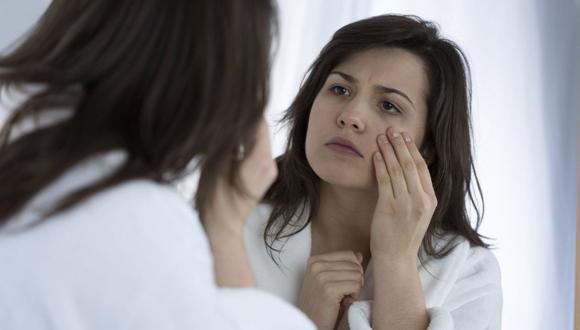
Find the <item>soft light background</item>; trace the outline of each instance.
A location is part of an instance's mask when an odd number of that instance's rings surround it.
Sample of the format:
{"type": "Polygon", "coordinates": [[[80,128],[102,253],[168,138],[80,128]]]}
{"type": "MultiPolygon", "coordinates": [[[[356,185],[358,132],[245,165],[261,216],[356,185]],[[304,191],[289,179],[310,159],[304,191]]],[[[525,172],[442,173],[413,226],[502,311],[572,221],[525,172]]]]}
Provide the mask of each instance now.
{"type": "MultiPolygon", "coordinates": [[[[504,296],[503,329],[572,329],[574,303],[576,175],[579,96],[580,18],[578,0],[496,0],[482,1],[448,0],[431,1],[427,0],[279,0],[280,38],[272,75],[272,95],[267,117],[272,125],[274,153],[279,155],[283,151],[286,131],[273,125],[291,102],[308,67],[335,30],[350,22],[370,16],[386,13],[414,14],[438,23],[444,35],[457,42],[466,53],[471,64],[473,79],[473,108],[476,164],[484,192],[486,209],[482,233],[495,238],[496,253],[502,269],[504,296]]],[[[0,5],[0,48],[4,48],[28,28],[47,6],[49,0],[1,0],[0,5]]]]}

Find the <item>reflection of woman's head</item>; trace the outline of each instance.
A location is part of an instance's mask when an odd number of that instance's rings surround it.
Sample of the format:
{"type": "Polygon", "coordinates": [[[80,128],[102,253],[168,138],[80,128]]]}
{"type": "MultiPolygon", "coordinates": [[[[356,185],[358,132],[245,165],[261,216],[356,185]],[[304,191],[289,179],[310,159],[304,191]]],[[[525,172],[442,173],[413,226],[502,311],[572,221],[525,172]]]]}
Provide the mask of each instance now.
{"type": "Polygon", "coordinates": [[[230,172],[237,170],[231,152],[242,142],[251,149],[254,129],[262,115],[268,93],[267,82],[274,8],[269,0],[242,2],[236,0],[216,1],[163,1],[153,0],[131,1],[106,0],[92,1],[62,0],[53,2],[32,32],[10,53],[0,58],[0,87],[39,83],[43,88],[13,113],[2,131],[0,155],[0,225],[20,209],[34,194],[52,181],[72,165],[96,153],[114,149],[126,149],[129,155],[127,163],[110,178],[74,195],[61,206],[69,206],[96,191],[127,179],[143,177],[159,181],[169,181],[181,175],[194,156],[201,155],[203,173],[199,186],[200,205],[205,205],[204,198],[215,184],[219,164],[234,162],[230,172]],[[71,108],[72,116],[68,119],[8,142],[15,127],[31,113],[42,113],[53,107],[71,108]]]}
{"type": "Polygon", "coordinates": [[[472,195],[471,175],[473,170],[470,130],[470,92],[468,64],[461,50],[451,41],[441,38],[435,26],[416,17],[388,15],[362,20],[348,25],[337,31],[310,68],[309,73],[284,118],[291,128],[286,152],[278,160],[281,173],[266,198],[275,205],[268,228],[273,235],[266,231],[267,241],[280,236],[284,228],[306,197],[312,211],[316,213],[320,181],[349,188],[375,190],[371,156],[376,149],[376,137],[391,126],[410,133],[428,163],[438,201],[438,205],[424,240],[424,247],[429,255],[442,256],[448,249],[434,249],[432,238],[442,230],[461,234],[476,245],[485,246],[476,231],[472,229],[466,212],[465,197],[470,199],[477,212],[478,224],[481,218],[472,195]],[[358,157],[339,154],[326,145],[335,138],[345,138],[356,146],[358,157]]]}
{"type": "Polygon", "coordinates": [[[423,138],[427,114],[426,99],[428,84],[421,59],[410,52],[399,48],[374,48],[355,53],[345,59],[332,70],[315,98],[310,110],[305,145],[306,158],[310,167],[323,182],[352,189],[376,192],[377,188],[372,159],[373,152],[378,151],[376,140],[378,135],[385,132],[387,127],[395,127],[410,134],[420,144],[423,138]],[[353,146],[355,153],[342,147],[345,143],[353,146]]]}

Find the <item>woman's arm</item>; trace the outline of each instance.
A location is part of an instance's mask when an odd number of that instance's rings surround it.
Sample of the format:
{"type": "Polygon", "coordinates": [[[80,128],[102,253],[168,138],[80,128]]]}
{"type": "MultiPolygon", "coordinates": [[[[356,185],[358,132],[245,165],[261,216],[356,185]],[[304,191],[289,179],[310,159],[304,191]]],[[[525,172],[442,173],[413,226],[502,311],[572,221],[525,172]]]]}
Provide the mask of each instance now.
{"type": "Polygon", "coordinates": [[[341,307],[345,307],[359,295],[364,279],[364,273],[362,265],[362,254],[356,254],[352,251],[341,251],[312,256],[308,261],[302,286],[298,298],[297,305],[316,325],[319,330],[329,330],[336,329],[339,320],[341,307]]]}
{"type": "MultiPolygon", "coordinates": [[[[430,293],[426,292],[426,299],[438,305],[433,305],[427,309],[429,320],[428,330],[459,330],[463,329],[478,330],[500,330],[502,314],[502,296],[500,271],[496,258],[489,250],[479,247],[471,247],[468,241],[464,241],[457,244],[451,253],[442,259],[428,261],[429,273],[421,276],[423,283],[430,288],[430,293]]],[[[379,317],[387,311],[385,305],[379,306],[381,298],[376,296],[374,301],[357,301],[349,308],[348,315],[349,326],[351,330],[373,330],[371,323],[375,325],[373,329],[378,329],[382,320],[375,321],[374,317],[379,317]]],[[[375,285],[380,285],[384,288],[389,285],[386,278],[379,278],[376,271],[375,285]]],[[[411,300],[408,296],[397,301],[405,303],[411,300]]],[[[375,287],[375,294],[380,294],[380,289],[375,287]]]]}
{"type": "Polygon", "coordinates": [[[437,204],[436,198],[427,166],[410,136],[390,127],[385,135],[378,136],[377,143],[380,151],[374,154],[374,165],[378,188],[378,197],[371,228],[371,251],[375,266],[374,275],[375,282],[374,293],[375,305],[372,319],[373,329],[412,329],[423,330],[427,328],[428,320],[424,298],[416,267],[416,257],[425,233],[437,204]]]}
{"type": "Polygon", "coordinates": [[[214,259],[214,265],[216,281],[219,286],[232,287],[255,287],[255,280],[245,250],[243,238],[244,225],[249,215],[277,176],[277,166],[272,158],[267,122],[262,118],[256,131],[254,148],[241,162],[237,175],[246,193],[240,192],[229,184],[227,178],[228,168],[223,169],[223,174],[218,180],[214,196],[210,200],[210,204],[202,220],[204,224],[214,259]]]}
{"type": "MultiPolygon", "coordinates": [[[[216,282],[219,287],[255,287],[255,279],[250,266],[245,250],[243,238],[243,228],[233,225],[219,225],[218,221],[210,216],[205,227],[214,262],[214,269],[216,282]]],[[[236,221],[232,219],[232,223],[242,223],[242,221],[236,221]]]]}
{"type": "Polygon", "coordinates": [[[429,321],[428,314],[425,305],[425,300],[418,274],[415,260],[401,260],[399,261],[380,256],[373,256],[374,300],[372,319],[373,329],[377,330],[386,329],[419,329],[423,330],[427,328],[429,321]]]}

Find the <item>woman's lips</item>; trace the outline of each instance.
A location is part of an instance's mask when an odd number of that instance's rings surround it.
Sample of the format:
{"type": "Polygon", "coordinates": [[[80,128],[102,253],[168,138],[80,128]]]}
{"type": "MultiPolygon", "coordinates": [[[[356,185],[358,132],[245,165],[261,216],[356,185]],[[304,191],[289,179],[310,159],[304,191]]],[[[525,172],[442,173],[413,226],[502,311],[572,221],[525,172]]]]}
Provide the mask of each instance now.
{"type": "Polygon", "coordinates": [[[332,139],[325,145],[329,148],[339,153],[344,154],[355,156],[363,158],[362,154],[358,151],[352,142],[346,139],[336,137],[332,139]]]}
{"type": "Polygon", "coordinates": [[[326,144],[327,147],[339,153],[344,154],[352,155],[357,157],[361,157],[355,150],[347,146],[346,146],[339,144],[333,143],[329,143],[331,144],[326,144]]]}

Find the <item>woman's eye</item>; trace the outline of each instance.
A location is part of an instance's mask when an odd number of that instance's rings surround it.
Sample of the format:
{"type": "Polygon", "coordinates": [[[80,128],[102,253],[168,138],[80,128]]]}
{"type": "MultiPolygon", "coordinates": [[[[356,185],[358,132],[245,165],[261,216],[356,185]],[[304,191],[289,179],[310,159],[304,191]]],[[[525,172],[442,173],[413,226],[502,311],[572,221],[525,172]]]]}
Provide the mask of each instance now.
{"type": "Polygon", "coordinates": [[[334,86],[330,89],[333,94],[343,96],[350,96],[350,92],[345,88],[341,86],[334,86]]]}
{"type": "Polygon", "coordinates": [[[383,101],[382,103],[381,101],[381,108],[385,111],[391,113],[400,113],[399,109],[392,103],[387,101],[383,101]]]}

